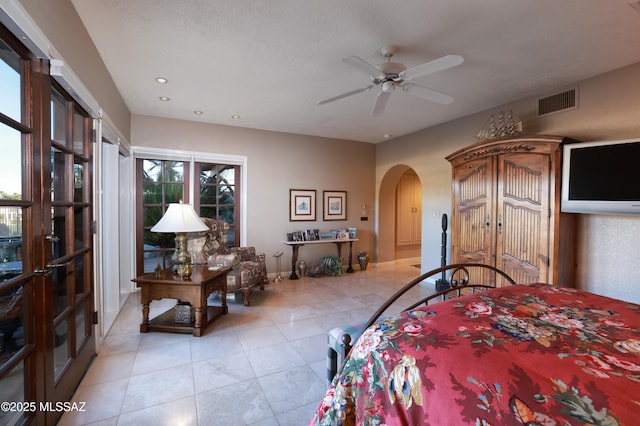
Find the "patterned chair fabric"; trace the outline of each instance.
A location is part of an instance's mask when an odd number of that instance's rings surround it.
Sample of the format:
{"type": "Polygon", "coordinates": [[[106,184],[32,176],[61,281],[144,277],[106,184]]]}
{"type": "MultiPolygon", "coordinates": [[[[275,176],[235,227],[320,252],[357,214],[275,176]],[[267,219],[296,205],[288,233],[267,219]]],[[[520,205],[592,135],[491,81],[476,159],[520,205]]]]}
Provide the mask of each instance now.
{"type": "Polygon", "coordinates": [[[264,254],[256,254],[255,247],[227,247],[227,240],[228,224],[208,218],[201,218],[209,230],[198,233],[188,234],[188,249],[192,257],[192,264],[207,264],[211,266],[233,267],[227,275],[227,292],[244,297],[244,305],[250,306],[249,296],[252,288],[258,286],[264,291],[264,284],[268,283],[266,267],[266,258],[264,254]]]}

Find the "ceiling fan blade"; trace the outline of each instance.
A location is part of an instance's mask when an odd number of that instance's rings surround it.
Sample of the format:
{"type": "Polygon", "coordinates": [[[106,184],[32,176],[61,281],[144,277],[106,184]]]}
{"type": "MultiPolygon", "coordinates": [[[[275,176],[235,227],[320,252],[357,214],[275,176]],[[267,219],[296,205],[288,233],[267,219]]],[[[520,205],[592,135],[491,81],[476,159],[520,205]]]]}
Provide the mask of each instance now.
{"type": "Polygon", "coordinates": [[[415,96],[419,97],[442,104],[449,104],[453,102],[454,98],[450,96],[427,88],[413,83],[406,83],[401,86],[403,91],[411,94],[415,96]]]}
{"type": "Polygon", "coordinates": [[[385,111],[386,105],[391,94],[391,92],[387,92],[381,91],[378,95],[372,111],[372,116],[377,116],[381,114],[385,111]]]}
{"type": "Polygon", "coordinates": [[[463,57],[458,55],[448,55],[408,69],[400,74],[404,80],[409,80],[427,75],[462,64],[464,61],[463,57]]]}
{"type": "Polygon", "coordinates": [[[354,90],[344,93],[338,95],[318,102],[318,105],[322,105],[339,100],[340,99],[354,95],[360,93],[370,90],[370,89],[375,86],[372,84],[365,87],[354,90]]]}
{"type": "Polygon", "coordinates": [[[343,59],[343,62],[352,66],[370,76],[373,78],[382,77],[383,73],[371,64],[356,56],[350,56],[343,59]]]}

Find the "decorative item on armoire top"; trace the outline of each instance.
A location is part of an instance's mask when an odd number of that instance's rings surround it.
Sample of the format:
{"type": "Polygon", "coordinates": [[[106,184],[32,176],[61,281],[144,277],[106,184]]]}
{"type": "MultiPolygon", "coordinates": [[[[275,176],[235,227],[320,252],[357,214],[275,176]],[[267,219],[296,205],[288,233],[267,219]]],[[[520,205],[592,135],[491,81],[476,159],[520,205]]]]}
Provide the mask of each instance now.
{"type": "Polygon", "coordinates": [[[522,134],[522,121],[515,121],[513,117],[512,111],[509,111],[506,117],[503,111],[500,111],[496,119],[493,114],[490,117],[488,128],[480,130],[476,136],[477,141],[486,141],[513,136],[517,136],[522,134]]]}

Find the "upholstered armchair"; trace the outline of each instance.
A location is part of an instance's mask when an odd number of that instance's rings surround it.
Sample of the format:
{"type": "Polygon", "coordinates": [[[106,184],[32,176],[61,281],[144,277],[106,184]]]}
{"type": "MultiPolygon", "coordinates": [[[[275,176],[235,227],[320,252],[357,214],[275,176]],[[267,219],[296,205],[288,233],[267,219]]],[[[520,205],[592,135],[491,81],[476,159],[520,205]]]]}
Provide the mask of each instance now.
{"type": "Polygon", "coordinates": [[[209,230],[198,233],[188,233],[188,250],[192,258],[192,264],[227,267],[233,268],[227,275],[227,293],[233,293],[237,301],[243,299],[245,307],[250,305],[249,297],[253,287],[258,286],[264,291],[264,284],[268,283],[265,254],[256,254],[255,247],[227,247],[228,223],[207,218],[201,218],[209,230]]]}

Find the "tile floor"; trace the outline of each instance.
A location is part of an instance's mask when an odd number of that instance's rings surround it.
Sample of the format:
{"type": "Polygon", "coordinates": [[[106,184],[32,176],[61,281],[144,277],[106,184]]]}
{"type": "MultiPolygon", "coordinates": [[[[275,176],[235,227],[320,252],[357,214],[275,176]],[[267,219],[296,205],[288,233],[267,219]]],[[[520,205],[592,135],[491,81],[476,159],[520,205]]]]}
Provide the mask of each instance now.
{"type": "MultiPolygon", "coordinates": [[[[305,278],[295,281],[287,280],[269,284],[263,292],[257,290],[252,293],[252,306],[248,307],[229,301],[229,313],[209,326],[204,336],[197,338],[190,335],[155,332],[140,334],[141,308],[138,292],[131,294],[109,333],[99,354],[95,359],[72,399],[77,402],[86,402],[86,411],[65,413],[58,425],[214,425],[219,426],[257,425],[262,426],[307,425],[327,387],[326,372],[326,331],[337,325],[368,319],[378,306],[400,287],[420,274],[420,269],[406,264],[372,267],[339,277],[305,278]]],[[[151,302],[151,315],[156,315],[174,304],[171,300],[151,302]]],[[[433,292],[433,284],[424,284],[417,287],[412,297],[433,292]]]]}

